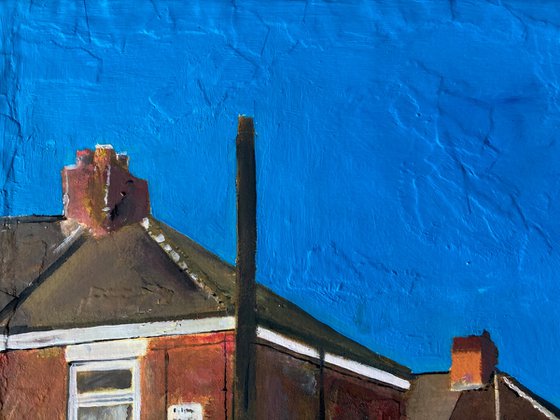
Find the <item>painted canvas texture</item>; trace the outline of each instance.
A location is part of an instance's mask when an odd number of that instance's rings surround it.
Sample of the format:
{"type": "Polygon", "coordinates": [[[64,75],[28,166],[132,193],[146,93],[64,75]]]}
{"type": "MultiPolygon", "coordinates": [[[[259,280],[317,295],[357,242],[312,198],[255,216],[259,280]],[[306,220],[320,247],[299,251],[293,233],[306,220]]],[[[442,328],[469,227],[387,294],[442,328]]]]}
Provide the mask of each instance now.
{"type": "MultiPolygon", "coordinates": [[[[366,409],[397,418],[427,405],[446,415],[468,413],[473,403],[451,391],[430,404],[430,395],[416,394],[412,400],[395,384],[362,390],[359,380],[325,375],[323,363],[347,371],[350,366],[336,357],[378,369],[408,383],[441,382],[447,391],[449,378],[436,375],[462,365],[461,379],[472,364],[482,366],[470,380],[488,385],[479,404],[494,413],[512,407],[542,407],[549,415],[560,402],[556,376],[560,338],[557,271],[560,266],[558,180],[560,150],[557,142],[560,8],[554,1],[346,1],[194,2],[164,1],[7,1],[0,4],[1,37],[0,42],[0,210],[4,228],[23,216],[42,215],[39,224],[55,226],[46,242],[56,244],[49,254],[24,242],[31,234],[22,222],[20,245],[38,255],[45,269],[73,246],[100,260],[133,243],[155,273],[165,272],[166,288],[157,291],[160,300],[170,292],[194,303],[190,307],[169,305],[161,317],[142,317],[154,303],[142,297],[130,308],[124,291],[114,292],[114,312],[108,314],[131,324],[189,318],[194,313],[212,314],[218,324],[179,324],[173,337],[129,343],[127,357],[142,355],[154,392],[146,406],[195,413],[212,397],[233,414],[236,340],[236,309],[227,309],[227,298],[238,292],[225,286],[237,273],[239,212],[236,191],[239,115],[252,115],[256,168],[257,220],[255,299],[265,308],[296,305],[298,315],[268,312],[259,340],[281,340],[270,332],[294,341],[298,351],[307,353],[301,363],[265,350],[253,355],[257,366],[273,367],[280,357],[285,370],[275,381],[301,384],[300,390],[289,386],[266,407],[275,409],[316,401],[318,416],[341,417],[360,401],[379,401],[366,409]],[[74,211],[66,206],[61,169],[77,163],[76,151],[85,151],[86,166],[111,149],[125,176],[149,184],[149,199],[142,200],[144,188],[115,190],[113,199],[98,190],[99,209],[133,195],[143,205],[118,213],[114,240],[92,238],[105,225],[76,217],[70,224],[56,218],[74,211]],[[185,290],[174,268],[192,257],[225,297],[207,301],[195,279],[185,290]],[[159,398],[165,367],[193,363],[195,373],[214,365],[213,373],[201,373],[201,395],[170,375],[168,401],[159,398]],[[305,350],[289,319],[304,319],[311,331],[322,331],[306,314],[334,331],[305,350]],[[93,236],[57,248],[77,229],[93,236]],[[205,345],[209,352],[183,353],[178,348],[205,345]],[[344,389],[339,400],[328,400],[332,389],[344,389]]],[[[52,372],[57,379],[47,388],[54,395],[69,393],[70,377],[88,377],[94,370],[65,370],[82,362],[83,347],[71,351],[55,346],[43,350],[27,347],[26,354],[3,352],[4,378],[52,372]]],[[[44,298],[26,301],[39,312],[12,321],[22,335],[30,328],[90,327],[94,296],[82,308],[83,324],[69,324],[71,312],[43,310],[44,298]]],[[[120,416],[134,415],[136,396],[123,390],[120,416]]],[[[125,365],[122,389],[133,389],[139,365],[125,365]]],[[[61,273],[52,282],[80,293],[81,288],[61,273]]],[[[274,370],[250,380],[258,389],[267,388],[261,380],[279,373],[274,370]]],[[[64,419],[69,402],[60,400],[53,412],[64,419]]],[[[130,265],[101,267],[122,276],[130,265]]],[[[7,302],[22,290],[1,290],[7,302]]],[[[51,302],[64,306],[65,298],[53,293],[51,302]]],[[[219,418],[215,407],[208,405],[206,416],[219,418]]],[[[18,266],[3,264],[2,275],[18,266]]],[[[29,284],[38,274],[29,272],[29,284]]]]}

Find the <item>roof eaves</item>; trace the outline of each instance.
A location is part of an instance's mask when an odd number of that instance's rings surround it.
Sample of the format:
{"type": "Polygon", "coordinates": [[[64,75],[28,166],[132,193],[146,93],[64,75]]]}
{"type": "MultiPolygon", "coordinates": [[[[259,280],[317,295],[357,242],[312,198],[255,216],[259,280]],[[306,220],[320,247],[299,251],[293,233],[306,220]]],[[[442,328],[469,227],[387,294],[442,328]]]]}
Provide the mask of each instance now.
{"type": "Polygon", "coordinates": [[[409,368],[373,351],[367,347],[348,337],[322,322],[292,302],[276,294],[265,286],[259,284],[257,294],[258,324],[291,338],[302,342],[310,346],[321,349],[325,352],[332,353],[353,361],[371,366],[399,376],[408,380],[413,378],[414,376],[409,368]],[[278,310],[285,312],[286,316],[280,314],[278,310]]]}

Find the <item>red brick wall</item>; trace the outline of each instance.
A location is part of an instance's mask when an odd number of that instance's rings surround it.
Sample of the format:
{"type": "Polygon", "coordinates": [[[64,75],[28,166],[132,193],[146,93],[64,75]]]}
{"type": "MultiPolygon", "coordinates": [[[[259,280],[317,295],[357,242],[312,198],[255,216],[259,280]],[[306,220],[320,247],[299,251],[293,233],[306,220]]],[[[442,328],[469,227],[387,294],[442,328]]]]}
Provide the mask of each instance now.
{"type": "Polygon", "coordinates": [[[392,420],[404,419],[403,393],[394,389],[377,384],[371,381],[359,378],[349,373],[324,367],[322,373],[317,361],[309,360],[297,355],[265,345],[258,345],[257,350],[257,418],[273,420],[280,419],[319,419],[323,413],[326,419],[340,420],[344,419],[353,420],[367,419],[392,420]]]}
{"type": "MultiPolygon", "coordinates": [[[[233,366],[234,334],[230,332],[220,333],[155,338],[150,340],[147,355],[141,359],[141,417],[146,420],[165,419],[168,405],[193,402],[202,404],[205,418],[220,419],[226,418],[226,412],[231,413],[233,366]]],[[[68,365],[65,361],[65,348],[50,348],[37,350],[0,352],[0,419],[27,420],[47,420],[66,419],[68,394],[68,365]]]]}
{"type": "Polygon", "coordinates": [[[63,348],[46,348],[48,349],[11,351],[0,353],[0,418],[8,420],[23,420],[27,419],[44,420],[66,419],[67,409],[67,381],[68,371],[63,348]]]}
{"type": "Polygon", "coordinates": [[[324,374],[324,380],[326,415],[326,419],[349,420],[373,419],[380,420],[398,420],[404,418],[404,404],[402,400],[403,394],[389,387],[382,386],[367,380],[363,379],[331,369],[325,367],[324,374]]]}
{"type": "MultiPolygon", "coordinates": [[[[257,417],[264,419],[317,419],[324,413],[326,419],[401,419],[401,392],[356,377],[350,373],[327,368],[321,371],[318,362],[260,344],[257,348],[257,417]]],[[[174,404],[195,402],[202,404],[205,418],[218,419],[231,418],[235,336],[233,332],[155,338],[150,340],[146,356],[141,359],[141,417],[145,420],[166,419],[167,407],[174,404]]],[[[68,366],[65,360],[64,348],[50,348],[39,350],[0,352],[0,419],[42,419],[49,420],[66,418],[68,393],[68,366]]]]}
{"type": "Polygon", "coordinates": [[[257,418],[273,420],[280,419],[292,420],[301,419],[312,419],[319,418],[320,400],[319,390],[320,374],[319,367],[314,363],[294,357],[260,344],[257,348],[257,418]]]}
{"type": "Polygon", "coordinates": [[[165,419],[168,405],[193,402],[202,404],[205,418],[218,419],[226,419],[226,409],[230,418],[232,413],[233,357],[235,337],[233,332],[186,336],[164,337],[151,340],[147,355],[143,358],[141,367],[142,383],[142,398],[141,417],[146,420],[165,419]]]}

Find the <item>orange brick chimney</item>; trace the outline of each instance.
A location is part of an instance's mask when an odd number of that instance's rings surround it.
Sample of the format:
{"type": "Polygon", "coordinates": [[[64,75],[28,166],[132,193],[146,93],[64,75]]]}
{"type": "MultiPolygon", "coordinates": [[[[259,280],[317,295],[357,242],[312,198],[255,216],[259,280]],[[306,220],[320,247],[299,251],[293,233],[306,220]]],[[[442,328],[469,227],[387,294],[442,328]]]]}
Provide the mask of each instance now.
{"type": "Polygon", "coordinates": [[[128,169],[128,157],[123,154],[117,154],[111,145],[102,146],[98,145],[94,151],[87,149],[77,152],[76,164],[64,167],[62,174],[64,213],[67,218],[75,220],[87,226],[95,236],[101,236],[128,224],[139,222],[150,213],[149,199],[147,182],[131,175],[128,169]]]}
{"type": "Polygon", "coordinates": [[[496,347],[492,341],[488,332],[484,330],[483,335],[463,337],[456,337],[453,339],[452,354],[452,364],[450,374],[451,389],[459,391],[464,390],[481,388],[489,383],[497,363],[498,352],[496,347]]]}

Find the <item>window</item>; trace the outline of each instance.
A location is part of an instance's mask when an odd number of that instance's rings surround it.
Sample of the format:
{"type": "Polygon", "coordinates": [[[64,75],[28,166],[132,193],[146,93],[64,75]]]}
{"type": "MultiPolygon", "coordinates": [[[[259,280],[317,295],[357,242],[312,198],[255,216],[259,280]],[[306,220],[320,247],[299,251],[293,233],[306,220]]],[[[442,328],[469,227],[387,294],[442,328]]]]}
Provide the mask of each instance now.
{"type": "Polygon", "coordinates": [[[117,420],[140,420],[140,386],[139,357],[145,352],[145,342],[129,340],[124,341],[96,343],[67,347],[66,358],[70,362],[69,373],[69,393],[68,416],[69,420],[92,420],[96,419],[117,420]]]}
{"type": "Polygon", "coordinates": [[[107,419],[116,420],[135,420],[139,418],[138,368],[136,359],[127,360],[84,362],[73,363],[70,367],[70,392],[69,417],[73,420],[107,419]]]}

